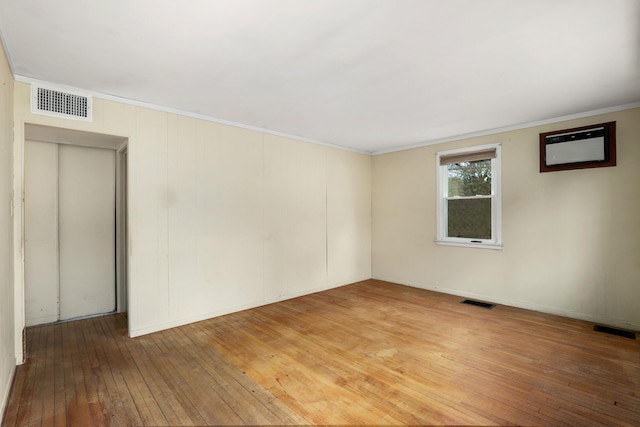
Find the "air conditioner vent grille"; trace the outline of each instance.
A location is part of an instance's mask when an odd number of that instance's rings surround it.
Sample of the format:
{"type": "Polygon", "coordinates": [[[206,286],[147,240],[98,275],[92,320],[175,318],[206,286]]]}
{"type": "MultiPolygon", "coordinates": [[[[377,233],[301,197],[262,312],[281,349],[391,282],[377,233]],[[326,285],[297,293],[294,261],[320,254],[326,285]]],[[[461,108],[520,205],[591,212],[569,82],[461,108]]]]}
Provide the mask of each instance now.
{"type": "Polygon", "coordinates": [[[48,88],[34,86],[32,90],[32,112],[36,113],[87,121],[91,121],[91,110],[92,98],[81,94],[76,94],[48,88]]]}

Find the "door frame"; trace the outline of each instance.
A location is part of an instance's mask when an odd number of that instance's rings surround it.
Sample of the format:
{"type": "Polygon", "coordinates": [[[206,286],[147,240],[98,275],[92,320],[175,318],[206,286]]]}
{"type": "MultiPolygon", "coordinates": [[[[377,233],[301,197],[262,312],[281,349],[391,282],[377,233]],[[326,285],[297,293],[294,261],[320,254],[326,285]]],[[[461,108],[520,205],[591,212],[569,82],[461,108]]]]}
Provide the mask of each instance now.
{"type": "MultiPolygon", "coordinates": [[[[98,133],[75,129],[43,125],[24,121],[19,125],[19,129],[14,136],[14,174],[12,206],[14,225],[14,302],[15,336],[14,334],[16,364],[23,364],[26,359],[26,340],[24,254],[25,229],[24,216],[24,171],[25,167],[24,150],[25,141],[29,140],[106,148],[114,150],[116,154],[116,161],[127,161],[128,157],[121,158],[120,154],[122,150],[126,150],[129,141],[128,137],[98,133]]],[[[126,312],[129,290],[127,284],[129,275],[128,270],[129,238],[120,238],[121,246],[116,240],[116,264],[119,258],[126,258],[120,265],[122,270],[118,279],[118,267],[116,267],[116,312],[126,312]]],[[[128,201],[128,183],[125,178],[120,193],[118,193],[118,168],[116,174],[116,202],[123,197],[128,201]]],[[[121,212],[128,218],[128,203],[123,203],[121,212]]],[[[121,225],[127,228],[128,222],[125,218],[121,225]]],[[[123,164],[121,170],[128,170],[128,164],[123,164]]],[[[116,237],[119,231],[116,227],[116,237]]]]}
{"type": "Polygon", "coordinates": [[[125,141],[116,152],[116,169],[115,173],[116,187],[116,222],[115,226],[116,244],[116,313],[127,312],[128,300],[127,296],[128,282],[128,246],[129,248],[128,236],[128,141],[125,141]]]}

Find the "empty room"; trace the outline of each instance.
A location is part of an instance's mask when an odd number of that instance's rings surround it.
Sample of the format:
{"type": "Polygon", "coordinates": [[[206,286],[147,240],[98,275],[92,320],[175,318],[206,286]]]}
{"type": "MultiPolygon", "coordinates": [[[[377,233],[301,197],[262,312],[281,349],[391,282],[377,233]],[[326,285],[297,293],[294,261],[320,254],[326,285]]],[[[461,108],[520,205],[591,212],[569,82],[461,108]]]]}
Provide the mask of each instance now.
{"type": "Polygon", "coordinates": [[[0,417],[3,426],[382,425],[640,425],[640,159],[640,2],[633,0],[246,0],[34,1],[1,0],[0,9],[0,417]]]}

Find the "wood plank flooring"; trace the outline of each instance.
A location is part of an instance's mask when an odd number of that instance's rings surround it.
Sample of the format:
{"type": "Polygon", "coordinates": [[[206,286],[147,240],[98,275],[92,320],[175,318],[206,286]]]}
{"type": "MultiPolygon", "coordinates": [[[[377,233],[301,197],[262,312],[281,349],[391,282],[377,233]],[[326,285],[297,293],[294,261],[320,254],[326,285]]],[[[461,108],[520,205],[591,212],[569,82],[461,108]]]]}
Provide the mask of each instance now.
{"type": "Polygon", "coordinates": [[[529,425],[640,425],[640,341],[593,331],[593,324],[499,305],[490,310],[458,303],[462,298],[371,280],[129,340],[126,334],[126,316],[113,315],[27,329],[27,362],[17,370],[3,426],[52,425],[220,425],[317,424],[529,425]]]}

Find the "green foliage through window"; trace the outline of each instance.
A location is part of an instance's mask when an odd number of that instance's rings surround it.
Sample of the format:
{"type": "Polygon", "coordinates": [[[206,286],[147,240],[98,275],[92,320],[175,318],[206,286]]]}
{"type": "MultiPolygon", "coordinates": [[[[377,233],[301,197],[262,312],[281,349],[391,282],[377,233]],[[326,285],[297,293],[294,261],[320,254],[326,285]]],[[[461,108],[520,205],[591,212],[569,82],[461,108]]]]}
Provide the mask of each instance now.
{"type": "Polygon", "coordinates": [[[479,198],[477,199],[449,199],[447,203],[448,216],[447,229],[447,237],[453,237],[479,239],[491,239],[491,198],[479,198]]]}
{"type": "Polygon", "coordinates": [[[451,164],[447,166],[448,172],[448,197],[465,197],[481,195],[491,195],[491,159],[484,160],[451,164]]]}

